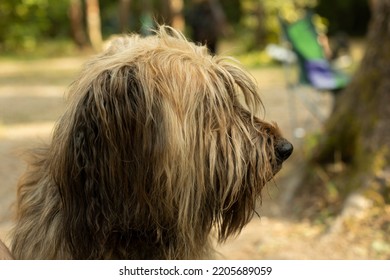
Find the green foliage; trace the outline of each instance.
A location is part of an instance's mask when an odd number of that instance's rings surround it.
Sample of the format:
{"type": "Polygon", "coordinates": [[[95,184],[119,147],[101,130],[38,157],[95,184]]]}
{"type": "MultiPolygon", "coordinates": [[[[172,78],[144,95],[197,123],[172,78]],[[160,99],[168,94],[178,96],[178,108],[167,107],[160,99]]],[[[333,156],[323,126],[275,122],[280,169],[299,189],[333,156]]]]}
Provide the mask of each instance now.
{"type": "Polygon", "coordinates": [[[296,20],[301,16],[305,8],[314,8],[317,4],[318,0],[265,0],[261,1],[253,0],[242,0],[243,15],[241,24],[246,31],[254,34],[254,41],[248,45],[249,49],[262,47],[267,43],[272,42],[276,43],[279,41],[280,33],[278,19],[279,15],[288,20],[296,20]]]}
{"type": "Polygon", "coordinates": [[[240,21],[242,14],[242,5],[240,0],[224,0],[220,1],[221,5],[225,11],[226,17],[229,23],[234,24],[238,24],[240,21]]]}
{"type": "MultiPolygon", "coordinates": [[[[367,25],[368,15],[367,0],[347,0],[343,1],[333,0],[326,1],[314,0],[219,0],[224,10],[228,22],[236,31],[230,35],[246,38],[242,42],[244,51],[262,49],[266,44],[279,42],[279,26],[277,17],[279,13],[285,18],[292,20],[298,18],[305,7],[314,8],[322,17],[329,19],[330,32],[347,26],[346,30],[356,27],[361,29],[367,25]]],[[[70,39],[70,27],[68,15],[70,0],[0,0],[0,52],[19,51],[35,52],[40,42],[47,39],[70,39]]],[[[119,32],[119,1],[105,0],[99,0],[103,35],[106,35],[119,32]]],[[[140,20],[145,4],[145,0],[132,0],[128,26],[128,32],[139,31],[140,27],[140,20]]],[[[160,0],[150,0],[153,14],[157,19],[161,19],[165,2],[160,0]]],[[[183,0],[184,10],[191,4],[193,0],[183,0]]],[[[322,22],[322,26],[327,26],[327,22],[322,22]]],[[[85,1],[82,2],[85,9],[85,1]]]]}
{"type": "Polygon", "coordinates": [[[35,49],[39,40],[45,37],[55,37],[66,34],[67,27],[66,23],[67,19],[67,12],[68,0],[56,0],[54,5],[48,0],[1,0],[0,5],[0,50],[4,51],[15,50],[22,50],[31,51],[35,49]]]}
{"type": "Polygon", "coordinates": [[[256,51],[245,52],[235,55],[235,56],[245,67],[250,68],[254,68],[264,66],[270,66],[274,64],[274,60],[267,54],[265,50],[254,50],[256,51]]]}

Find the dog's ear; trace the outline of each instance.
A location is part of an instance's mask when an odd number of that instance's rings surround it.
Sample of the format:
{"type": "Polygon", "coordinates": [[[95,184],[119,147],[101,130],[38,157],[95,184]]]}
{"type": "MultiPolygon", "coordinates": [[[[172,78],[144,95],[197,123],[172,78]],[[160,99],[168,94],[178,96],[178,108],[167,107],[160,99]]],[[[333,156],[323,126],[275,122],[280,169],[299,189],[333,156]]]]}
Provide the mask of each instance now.
{"type": "Polygon", "coordinates": [[[138,108],[145,101],[140,91],[134,70],[130,67],[124,67],[115,72],[107,70],[95,76],[88,88],[81,88],[74,86],[71,93],[78,103],[72,104],[60,121],[54,133],[53,145],[58,145],[55,149],[57,159],[53,168],[54,180],[59,188],[62,199],[64,220],[69,231],[69,239],[75,258],[99,257],[99,250],[106,245],[109,232],[122,229],[124,223],[129,223],[129,217],[123,215],[128,212],[128,203],[136,203],[127,188],[138,175],[131,172],[136,160],[134,153],[134,142],[130,141],[132,137],[136,138],[139,133],[136,123],[145,113],[138,108]]]}

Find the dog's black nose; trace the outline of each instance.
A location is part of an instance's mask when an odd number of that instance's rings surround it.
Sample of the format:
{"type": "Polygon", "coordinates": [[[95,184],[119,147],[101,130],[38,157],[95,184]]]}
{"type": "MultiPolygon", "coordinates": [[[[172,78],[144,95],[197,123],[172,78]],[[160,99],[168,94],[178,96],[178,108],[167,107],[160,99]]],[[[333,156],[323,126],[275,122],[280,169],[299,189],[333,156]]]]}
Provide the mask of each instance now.
{"type": "Polygon", "coordinates": [[[293,145],[288,141],[284,139],[281,139],[276,145],[275,149],[277,158],[282,161],[284,161],[289,158],[293,151],[293,145]]]}

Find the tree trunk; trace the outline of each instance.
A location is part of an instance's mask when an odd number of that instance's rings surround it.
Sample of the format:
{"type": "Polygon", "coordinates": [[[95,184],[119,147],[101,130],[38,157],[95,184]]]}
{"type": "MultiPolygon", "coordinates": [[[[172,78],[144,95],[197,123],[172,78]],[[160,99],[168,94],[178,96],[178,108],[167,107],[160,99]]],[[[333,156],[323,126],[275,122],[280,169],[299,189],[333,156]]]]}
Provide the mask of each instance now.
{"type": "Polygon", "coordinates": [[[83,11],[82,4],[81,0],[71,0],[70,2],[69,13],[69,17],[70,21],[72,38],[78,47],[81,48],[85,47],[87,44],[87,40],[85,32],[85,28],[83,20],[83,11]]]}
{"type": "Polygon", "coordinates": [[[100,11],[99,4],[98,0],[86,0],[87,20],[88,32],[89,38],[93,47],[96,51],[100,51],[102,47],[102,35],[101,30],[100,11]]]}
{"type": "Polygon", "coordinates": [[[172,17],[171,22],[170,24],[176,29],[182,31],[184,31],[185,21],[184,23],[183,10],[183,0],[171,0],[171,5],[170,3],[171,9],[171,13],[172,17]]]}
{"type": "Polygon", "coordinates": [[[355,74],[350,84],[338,99],[334,113],[326,125],[326,137],[314,159],[321,163],[328,163],[334,159],[334,154],[339,154],[341,160],[346,163],[365,167],[372,162],[367,161],[368,157],[375,159],[378,152],[388,161],[390,151],[386,151],[390,142],[390,52],[390,0],[378,0],[373,7],[373,17],[369,27],[366,50],[360,67],[355,74]]]}
{"type": "Polygon", "coordinates": [[[256,5],[255,15],[258,23],[257,24],[255,32],[255,48],[260,48],[265,46],[266,42],[266,36],[265,17],[265,11],[263,2],[259,1],[256,5]]]}
{"type": "Polygon", "coordinates": [[[372,17],[366,39],[366,50],[360,66],[355,73],[349,85],[336,100],[335,110],[325,125],[325,132],[314,153],[311,162],[317,167],[306,174],[305,185],[299,188],[294,198],[305,202],[301,209],[312,208],[315,200],[319,210],[327,208],[337,208],[336,212],[342,208],[343,202],[350,194],[358,192],[375,196],[376,201],[384,203],[390,203],[390,73],[390,0],[376,0],[372,3],[372,17]],[[313,176],[313,174],[323,174],[320,176],[313,176]],[[318,180],[321,176],[322,180],[318,180]]]}
{"type": "Polygon", "coordinates": [[[129,16],[130,12],[131,0],[120,0],[120,6],[119,4],[120,11],[119,9],[120,32],[123,33],[128,33],[129,31],[129,25],[128,27],[129,21],[129,16]]]}
{"type": "Polygon", "coordinates": [[[160,11],[160,15],[159,22],[167,25],[172,26],[173,13],[172,9],[171,0],[162,0],[161,2],[161,6],[159,7],[160,11]]]}

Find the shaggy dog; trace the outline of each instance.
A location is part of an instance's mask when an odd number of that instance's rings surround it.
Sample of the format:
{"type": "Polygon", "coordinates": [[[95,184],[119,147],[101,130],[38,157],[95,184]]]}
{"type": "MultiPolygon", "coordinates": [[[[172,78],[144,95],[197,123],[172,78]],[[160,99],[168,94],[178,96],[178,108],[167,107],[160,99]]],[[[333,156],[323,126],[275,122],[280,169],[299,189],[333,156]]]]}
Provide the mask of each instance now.
{"type": "Polygon", "coordinates": [[[70,86],[67,109],[56,125],[50,145],[33,151],[29,168],[19,183],[17,223],[13,231],[11,250],[15,259],[198,259],[211,257],[211,232],[220,242],[239,232],[250,220],[255,210],[256,200],[261,197],[262,187],[280,170],[282,162],[292,153],[292,145],[282,137],[276,125],[264,122],[254,115],[262,109],[257,87],[249,75],[229,59],[209,55],[206,48],[189,42],[178,32],[168,27],[160,27],[155,35],[143,39],[135,35],[118,39],[104,53],[87,63],[79,78],[70,86]]]}

